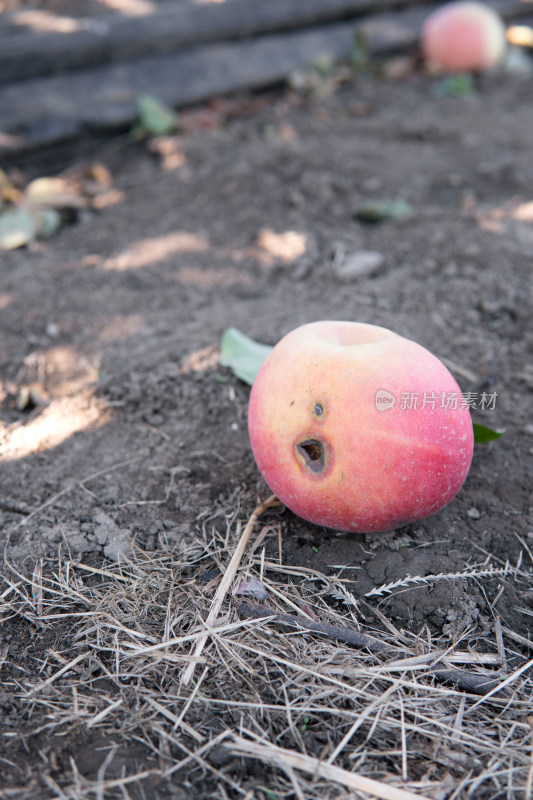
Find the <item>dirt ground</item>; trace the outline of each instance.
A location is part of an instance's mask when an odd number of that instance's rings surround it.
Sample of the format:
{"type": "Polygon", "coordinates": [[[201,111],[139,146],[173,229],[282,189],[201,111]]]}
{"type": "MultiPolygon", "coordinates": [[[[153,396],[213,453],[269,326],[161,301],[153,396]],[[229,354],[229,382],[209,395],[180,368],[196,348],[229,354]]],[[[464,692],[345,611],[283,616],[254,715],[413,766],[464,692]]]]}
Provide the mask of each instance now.
{"type": "MultiPolygon", "coordinates": [[[[185,567],[190,595],[180,594],[181,614],[197,603],[196,590],[211,599],[236,542],[237,528],[269,494],[250,453],[246,422],[249,388],[216,362],[221,333],[230,325],[269,345],[301,323],[321,319],[347,319],[382,325],[423,344],[446,362],[464,391],[497,393],[493,410],[473,409],[474,420],[506,431],[499,441],[477,446],[471,471],[459,495],[437,515],[401,530],[381,535],[343,535],[309,525],[282,508],[267,511],[266,557],[296,570],[294,582],[319,590],[318,574],[345,579],[344,590],[363,602],[359,616],[378,635],[399,632],[498,653],[495,624],[504,637],[511,671],[530,659],[533,628],[532,418],[533,364],[532,342],[533,184],[531,79],[500,73],[484,77],[470,97],[437,97],[433,78],[417,71],[400,80],[358,77],[331,92],[304,97],[282,88],[263,95],[249,114],[207,114],[170,143],[173,161],[123,137],[28,158],[15,166],[28,178],[95,161],[105,164],[114,179],[110,202],[100,209],[83,210],[54,239],[0,255],[1,545],[5,553],[1,643],[0,797],[265,798],[313,796],[273,765],[234,757],[216,745],[204,762],[186,756],[222,723],[238,732],[244,718],[233,710],[187,710],[187,729],[175,723],[184,702],[165,707],[168,740],[137,733],[142,708],[132,700],[119,719],[110,711],[136,679],[113,673],[113,639],[101,657],[109,672],[89,687],[87,698],[107,693],[108,711],[95,704],[90,725],[76,698],[84,675],[75,667],[53,676],[78,657],[82,622],[82,593],[121,573],[116,561],[185,558],[202,544],[215,560],[185,567]],[[406,200],[413,210],[406,218],[367,225],[355,216],[367,200],[406,200]],[[413,576],[454,575],[467,569],[483,576],[401,584],[398,590],[364,598],[372,589],[413,576]],[[86,569],[63,608],[52,587],[80,562],[86,569]],[[379,253],[368,272],[350,273],[345,256],[361,250],[379,253]],[[185,758],[184,766],[165,779],[156,771],[185,758]],[[260,235],[264,231],[299,233],[291,240],[260,235]],[[305,242],[305,253],[292,252],[290,242],[305,242]],[[32,403],[20,401],[33,386],[32,403]],[[34,687],[49,679],[41,695],[34,687]]],[[[524,771],[476,785],[474,779],[488,769],[489,755],[472,764],[446,765],[409,740],[417,753],[452,777],[440,794],[413,788],[434,797],[524,797],[524,771]]],[[[280,741],[316,756],[337,745],[346,730],[332,728],[328,736],[286,723],[280,741]]],[[[406,780],[399,732],[365,774],[406,780]]],[[[183,663],[167,663],[164,680],[178,682],[183,663]]],[[[332,613],[354,619],[335,599],[332,613]]],[[[227,696],[239,697],[239,683],[227,683],[227,696]]],[[[337,787],[335,797],[363,797],[337,787]]],[[[256,664],[245,685],[259,681],[256,664]]],[[[531,682],[525,674],[524,697],[531,696],[531,682]]],[[[233,620],[232,598],[223,610],[233,620]]]]}

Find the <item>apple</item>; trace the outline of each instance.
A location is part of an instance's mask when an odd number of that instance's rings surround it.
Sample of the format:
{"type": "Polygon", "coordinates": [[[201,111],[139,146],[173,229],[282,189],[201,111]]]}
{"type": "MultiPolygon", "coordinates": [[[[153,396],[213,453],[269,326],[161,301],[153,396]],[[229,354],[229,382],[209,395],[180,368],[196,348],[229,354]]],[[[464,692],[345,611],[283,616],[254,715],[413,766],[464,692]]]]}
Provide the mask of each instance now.
{"type": "Polygon", "coordinates": [[[253,454],[263,478],[282,503],[305,520],[337,530],[366,533],[392,530],[437,512],[455,496],[466,478],[472,459],[474,439],[470,413],[456,382],[445,366],[425,348],[382,327],[349,321],[320,321],[301,326],[288,334],[273,348],[257,374],[250,396],[248,423],[253,454]]]}
{"type": "Polygon", "coordinates": [[[497,64],[503,57],[506,45],[506,35],[504,26],[500,17],[494,10],[480,2],[453,2],[439,8],[428,17],[423,26],[421,36],[422,51],[430,66],[439,72],[457,73],[484,70],[497,64]]]}

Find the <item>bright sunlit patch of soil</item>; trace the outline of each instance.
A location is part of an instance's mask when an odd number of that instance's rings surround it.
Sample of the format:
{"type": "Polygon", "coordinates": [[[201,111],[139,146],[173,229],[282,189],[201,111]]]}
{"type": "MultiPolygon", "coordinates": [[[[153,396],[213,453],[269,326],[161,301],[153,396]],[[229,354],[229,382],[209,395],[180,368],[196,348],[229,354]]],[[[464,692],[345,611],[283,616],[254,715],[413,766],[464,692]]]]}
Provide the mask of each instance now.
{"type": "Polygon", "coordinates": [[[103,405],[92,397],[91,393],[88,391],[72,397],[64,397],[55,399],[35,417],[25,423],[7,426],[0,425],[0,461],[9,461],[33,455],[58,446],[74,434],[101,426],[109,420],[109,414],[103,405]]]}

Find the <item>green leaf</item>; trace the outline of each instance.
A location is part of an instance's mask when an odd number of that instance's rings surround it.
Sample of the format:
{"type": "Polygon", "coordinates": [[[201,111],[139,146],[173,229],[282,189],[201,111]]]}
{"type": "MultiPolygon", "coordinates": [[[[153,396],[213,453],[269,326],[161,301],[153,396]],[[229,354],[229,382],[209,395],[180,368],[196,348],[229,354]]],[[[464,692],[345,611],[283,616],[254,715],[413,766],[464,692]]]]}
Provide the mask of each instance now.
{"type": "Polygon", "coordinates": [[[351,68],[357,73],[364,73],[368,72],[371,64],[370,60],[368,40],[364,33],[361,31],[356,31],[351,55],[349,63],[351,68]]]}
{"type": "Polygon", "coordinates": [[[468,73],[461,73],[463,74],[451,75],[443,79],[436,84],[434,88],[434,94],[438,97],[444,97],[448,96],[455,97],[463,97],[472,95],[475,91],[475,86],[472,74],[468,73]]]}
{"type": "Polygon", "coordinates": [[[61,225],[61,217],[55,209],[39,209],[20,205],[22,206],[9,209],[0,215],[0,249],[10,250],[19,248],[29,244],[37,238],[48,238],[54,235],[61,225]]]}
{"type": "Polygon", "coordinates": [[[18,248],[28,244],[34,240],[36,234],[34,220],[32,213],[28,209],[21,207],[6,210],[1,216],[0,214],[0,249],[10,250],[18,248]]]}
{"type": "Polygon", "coordinates": [[[142,94],[137,99],[137,105],[140,124],[144,132],[149,135],[158,136],[166,135],[176,130],[178,118],[174,111],[157,98],[148,94],[142,94]]]}
{"type": "Polygon", "coordinates": [[[317,73],[323,77],[330,77],[333,75],[335,68],[335,63],[333,57],[328,53],[324,53],[319,55],[311,61],[311,66],[317,73]]]}
{"type": "Polygon", "coordinates": [[[387,220],[399,220],[409,216],[412,212],[412,208],[410,204],[402,199],[395,201],[365,201],[359,208],[356,213],[356,218],[363,222],[370,223],[378,223],[387,220]]]}
{"type": "Polygon", "coordinates": [[[35,237],[46,239],[51,237],[57,232],[61,225],[61,217],[58,211],[52,208],[40,210],[37,209],[32,212],[33,216],[35,232],[35,237]]]}
{"type": "Polygon", "coordinates": [[[478,423],[473,423],[474,439],[475,444],[486,443],[501,437],[505,430],[495,430],[478,423]]]}
{"type": "Polygon", "coordinates": [[[272,347],[256,342],[234,328],[229,328],[224,333],[221,340],[221,351],[219,361],[221,365],[231,368],[237,377],[250,385],[252,385],[261,366],[271,351],[272,347]]]}

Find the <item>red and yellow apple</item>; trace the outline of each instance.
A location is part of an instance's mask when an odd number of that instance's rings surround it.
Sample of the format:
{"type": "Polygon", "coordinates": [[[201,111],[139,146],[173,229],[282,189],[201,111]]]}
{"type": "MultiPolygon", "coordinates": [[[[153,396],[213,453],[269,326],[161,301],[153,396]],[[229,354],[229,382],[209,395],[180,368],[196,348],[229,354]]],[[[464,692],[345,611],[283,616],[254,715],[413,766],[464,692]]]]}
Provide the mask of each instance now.
{"type": "Polygon", "coordinates": [[[269,487],[288,508],[310,522],[346,532],[377,532],[395,529],[437,512],[455,496],[468,474],[473,452],[473,429],[470,414],[457,383],[442,362],[423,347],[384,328],[372,325],[345,321],[322,321],[304,325],[285,336],[273,349],[258,372],[251,391],[248,422],[252,448],[258,467],[269,487]]]}
{"type": "Polygon", "coordinates": [[[446,4],[431,14],[424,23],[421,36],[421,46],[424,56],[432,68],[438,71],[448,73],[456,73],[485,70],[497,64],[504,56],[506,44],[506,35],[504,26],[498,14],[482,2],[466,1],[446,4]]]}

